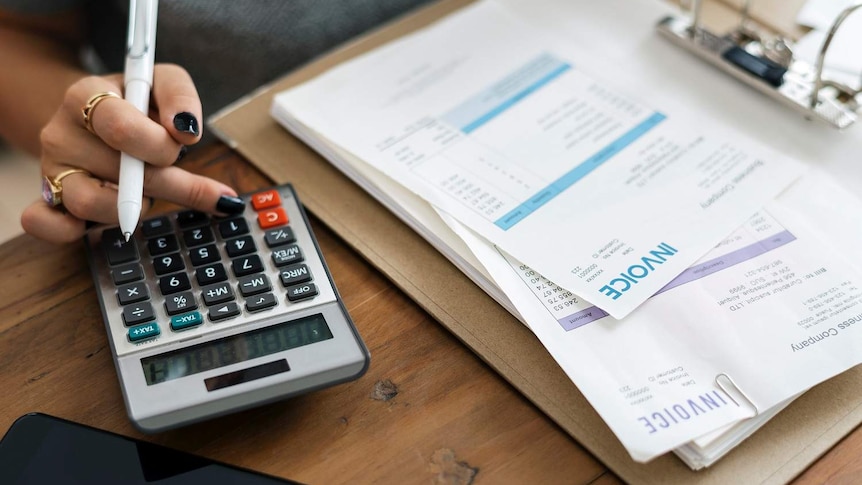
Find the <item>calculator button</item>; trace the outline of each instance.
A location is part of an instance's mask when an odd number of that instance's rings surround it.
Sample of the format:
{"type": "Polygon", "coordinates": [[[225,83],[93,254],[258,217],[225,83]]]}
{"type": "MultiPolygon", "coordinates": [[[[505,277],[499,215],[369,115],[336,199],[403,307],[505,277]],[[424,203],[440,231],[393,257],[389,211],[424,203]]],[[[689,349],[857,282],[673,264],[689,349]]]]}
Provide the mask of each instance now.
{"type": "Polygon", "coordinates": [[[102,244],[110,265],[116,265],[138,260],[138,253],[135,241],[132,237],[127,243],[119,228],[106,229],[102,234],[102,244]]]}
{"type": "Polygon", "coordinates": [[[151,322],[146,324],[136,326],[128,329],[128,337],[129,341],[134,342],[156,337],[160,334],[160,330],[158,324],[154,322],[151,322]]]}
{"type": "Polygon", "coordinates": [[[272,259],[276,266],[283,266],[303,261],[304,257],[300,248],[296,244],[280,249],[273,251],[272,255],[272,259]]]}
{"type": "Polygon", "coordinates": [[[215,262],[220,260],[220,254],[215,244],[210,244],[205,246],[192,249],[189,253],[192,265],[198,266],[215,262]]]}
{"type": "Polygon", "coordinates": [[[250,298],[246,299],[246,309],[250,312],[258,311],[274,307],[277,303],[276,297],[271,293],[264,293],[266,294],[257,295],[250,298]]]}
{"type": "Polygon", "coordinates": [[[115,285],[119,285],[143,279],[143,270],[140,264],[136,263],[129,264],[117,267],[111,270],[112,279],[115,285]]]}
{"type": "Polygon", "coordinates": [[[283,245],[295,242],[296,239],[292,230],[290,227],[281,227],[283,228],[271,229],[265,233],[265,241],[268,247],[272,248],[283,245]]]}
{"type": "Polygon", "coordinates": [[[227,280],[227,274],[222,263],[216,263],[208,266],[201,267],[196,270],[196,277],[199,285],[204,286],[222,281],[227,280]]]}
{"type": "Polygon", "coordinates": [[[287,288],[287,298],[291,301],[297,301],[316,296],[318,292],[316,285],[313,283],[307,283],[287,288]]]}
{"type": "Polygon", "coordinates": [[[225,247],[228,257],[232,258],[243,255],[255,252],[256,248],[254,241],[251,236],[245,236],[230,240],[225,243],[225,247]]]}
{"type": "Polygon", "coordinates": [[[219,232],[224,239],[225,239],[245,234],[249,232],[248,224],[244,218],[237,218],[223,221],[218,224],[219,232]]]}
{"type": "Polygon", "coordinates": [[[255,274],[253,275],[245,276],[238,279],[238,287],[242,296],[248,296],[272,290],[268,277],[263,274],[255,274]]]}
{"type": "Polygon", "coordinates": [[[186,246],[189,248],[209,243],[214,241],[214,236],[211,227],[205,226],[187,230],[183,232],[183,236],[186,246]]]}
{"type": "Polygon", "coordinates": [[[161,293],[166,296],[171,294],[190,289],[191,285],[187,274],[181,272],[172,274],[159,278],[158,282],[161,293]]]}
{"type": "Polygon", "coordinates": [[[282,284],[287,287],[312,280],[312,276],[306,264],[298,264],[292,266],[286,267],[281,270],[280,277],[282,284]]]}
{"type": "Polygon", "coordinates": [[[155,257],[159,255],[178,251],[179,245],[176,237],[172,233],[167,235],[150,239],[147,242],[148,248],[150,255],[155,257]]]}
{"type": "Polygon", "coordinates": [[[165,308],[169,316],[170,315],[175,315],[189,311],[197,308],[197,304],[194,296],[191,291],[180,292],[182,293],[173,294],[165,299],[165,308]]]}
{"type": "Polygon", "coordinates": [[[234,299],[234,294],[230,284],[226,282],[203,287],[201,290],[204,302],[207,306],[210,306],[234,299]]]}
{"type": "Polygon", "coordinates": [[[168,233],[172,230],[168,216],[163,216],[143,221],[141,227],[143,235],[147,238],[150,238],[168,233]]]}
{"type": "Polygon", "coordinates": [[[153,261],[153,267],[156,274],[161,275],[174,272],[179,271],[185,268],[185,264],[180,254],[179,253],[175,253],[155,258],[153,261]]]}
{"type": "Polygon", "coordinates": [[[275,190],[268,190],[268,191],[257,193],[251,196],[252,205],[256,211],[281,206],[281,199],[279,193],[275,190]]]}
{"type": "Polygon", "coordinates": [[[289,222],[288,217],[283,207],[276,207],[278,208],[263,211],[258,213],[258,222],[261,229],[266,229],[286,224],[289,222]]]}
{"type": "Polygon", "coordinates": [[[172,330],[176,331],[185,329],[199,325],[203,323],[203,318],[199,312],[192,312],[181,315],[172,316],[170,324],[172,330]]]}
{"type": "Polygon", "coordinates": [[[177,213],[177,221],[181,229],[185,229],[202,225],[209,223],[210,219],[207,214],[199,211],[191,210],[187,210],[177,213]]]}
{"type": "Polygon", "coordinates": [[[256,254],[240,257],[232,260],[232,266],[234,274],[238,277],[263,271],[263,265],[260,257],[256,254]]]}
{"type": "Polygon", "coordinates": [[[123,308],[122,317],[126,326],[132,326],[155,319],[155,316],[152,305],[148,302],[143,302],[131,305],[130,305],[123,308]]]}
{"type": "Polygon", "coordinates": [[[213,321],[217,321],[235,316],[240,314],[240,310],[238,306],[235,302],[230,302],[216,307],[210,308],[209,313],[209,318],[213,321]]]}
{"type": "Polygon", "coordinates": [[[118,288],[118,300],[121,305],[125,305],[145,300],[149,298],[148,290],[146,284],[142,281],[137,283],[129,284],[118,288]]]}

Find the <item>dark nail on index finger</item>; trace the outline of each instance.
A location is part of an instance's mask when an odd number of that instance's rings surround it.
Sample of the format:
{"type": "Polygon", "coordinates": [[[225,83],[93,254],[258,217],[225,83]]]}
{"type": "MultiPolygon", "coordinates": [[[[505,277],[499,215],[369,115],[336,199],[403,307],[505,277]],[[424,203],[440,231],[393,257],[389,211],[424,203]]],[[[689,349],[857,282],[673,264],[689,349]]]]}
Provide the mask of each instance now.
{"type": "Polygon", "coordinates": [[[191,113],[187,112],[183,112],[176,115],[173,120],[175,128],[180,132],[189,133],[197,136],[200,132],[197,118],[191,113]]]}
{"type": "Polygon", "coordinates": [[[187,146],[183,145],[180,150],[178,155],[174,163],[178,162],[184,158],[187,153],[188,149],[187,146]]]}
{"type": "Polygon", "coordinates": [[[245,208],[245,204],[243,200],[237,197],[222,195],[219,199],[216,205],[216,210],[221,213],[228,214],[238,214],[243,212],[245,208]]]}

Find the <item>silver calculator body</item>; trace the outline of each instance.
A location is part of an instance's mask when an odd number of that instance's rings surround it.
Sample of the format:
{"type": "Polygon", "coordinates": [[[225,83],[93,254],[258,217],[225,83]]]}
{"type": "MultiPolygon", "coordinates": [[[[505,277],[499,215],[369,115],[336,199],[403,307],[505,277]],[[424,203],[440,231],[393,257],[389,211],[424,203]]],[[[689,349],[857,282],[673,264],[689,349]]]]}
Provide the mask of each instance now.
{"type": "Polygon", "coordinates": [[[195,211],[180,211],[144,220],[132,240],[126,243],[117,228],[91,228],[86,237],[87,252],[128,414],[133,423],[143,432],[155,432],[233,412],[358,378],[367,368],[371,359],[339,296],[303,210],[291,186],[283,185],[243,196],[247,203],[243,215],[215,219],[195,211]]]}

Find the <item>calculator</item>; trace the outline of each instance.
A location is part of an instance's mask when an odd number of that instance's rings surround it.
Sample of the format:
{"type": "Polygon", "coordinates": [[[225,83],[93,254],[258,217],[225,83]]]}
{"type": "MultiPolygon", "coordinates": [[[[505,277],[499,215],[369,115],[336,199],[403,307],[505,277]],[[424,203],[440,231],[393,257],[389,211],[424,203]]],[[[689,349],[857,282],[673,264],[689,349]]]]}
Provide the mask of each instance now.
{"type": "Polygon", "coordinates": [[[358,378],[369,366],[370,356],[339,296],[302,207],[289,183],[242,196],[247,206],[241,215],[219,218],[194,210],[183,210],[143,220],[135,234],[127,243],[118,227],[94,227],[85,236],[87,252],[128,414],[133,423],[143,432],[155,432],[218,416],[358,378]]]}

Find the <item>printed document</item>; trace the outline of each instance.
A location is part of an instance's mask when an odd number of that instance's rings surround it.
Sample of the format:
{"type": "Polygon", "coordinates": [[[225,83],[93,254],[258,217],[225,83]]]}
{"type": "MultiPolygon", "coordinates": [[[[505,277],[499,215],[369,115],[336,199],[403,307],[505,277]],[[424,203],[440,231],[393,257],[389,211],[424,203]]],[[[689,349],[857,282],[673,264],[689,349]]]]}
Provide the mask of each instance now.
{"type": "Polygon", "coordinates": [[[637,461],[646,461],[732,423],[779,406],[802,392],[862,362],[862,273],[858,265],[862,258],[862,203],[825,176],[817,173],[802,179],[772,204],[754,216],[624,320],[617,320],[504,253],[500,253],[449,217],[443,216],[471,247],[535,333],[637,461]]]}
{"type": "Polygon", "coordinates": [[[493,3],[479,2],[428,28],[338,67],[308,83],[278,95],[272,109],[277,119],[292,119],[367,162],[532,268],[617,318],[622,318],[687,268],[799,176],[801,165],[709,120],[700,112],[655,105],[628,94],[637,90],[622,79],[605,80],[582,59],[577,62],[554,50],[554,42],[493,3]]]}

